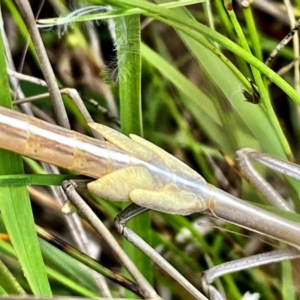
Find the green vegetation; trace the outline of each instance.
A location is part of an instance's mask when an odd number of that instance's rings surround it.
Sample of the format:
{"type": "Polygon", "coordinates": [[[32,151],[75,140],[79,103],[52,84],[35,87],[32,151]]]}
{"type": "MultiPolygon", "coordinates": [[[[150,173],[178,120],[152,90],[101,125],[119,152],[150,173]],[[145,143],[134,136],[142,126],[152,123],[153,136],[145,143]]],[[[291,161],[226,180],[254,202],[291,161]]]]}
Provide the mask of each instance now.
{"type": "MultiPolygon", "coordinates": [[[[225,163],[220,151],[232,158],[239,148],[248,147],[291,161],[299,162],[299,104],[299,70],[281,70],[294,60],[293,42],[279,52],[272,66],[267,66],[264,61],[288,31],[288,27],[269,12],[262,12],[259,7],[242,7],[227,1],[216,0],[211,2],[190,0],[175,1],[107,0],[76,1],[78,6],[68,8],[64,0],[46,1],[37,24],[45,26],[50,24],[50,29],[40,28],[41,34],[60,87],[76,88],[83,99],[95,99],[101,108],[85,103],[94,120],[116,128],[119,121],[124,134],[134,133],[140,135],[182,160],[196,170],[210,183],[237,194],[242,198],[263,205],[266,201],[225,163]],[[52,24],[57,16],[58,11],[67,23],[58,27],[52,24]],[[266,25],[258,17],[266,13],[273,21],[266,25]],[[104,61],[100,61],[95,43],[102,46],[104,61]],[[276,35],[271,26],[276,23],[283,33],[276,35]],[[91,8],[80,11],[80,5],[91,8]],[[78,14],[68,14],[77,10],[78,14]]],[[[40,175],[24,177],[21,157],[0,150],[0,174],[6,175],[0,185],[1,232],[8,232],[11,243],[0,240],[0,294],[71,295],[86,297],[101,296],[92,276],[80,263],[43,241],[38,242],[34,227],[33,214],[38,224],[59,233],[55,219],[60,213],[35,200],[32,212],[26,186],[32,184],[57,185],[58,176],[50,175],[48,184],[40,165],[28,159],[23,160],[26,172],[40,175]],[[47,223],[39,214],[53,215],[53,222],[47,223]],[[14,173],[20,176],[11,178],[14,173]]],[[[270,239],[260,238],[242,228],[195,215],[186,217],[149,212],[128,223],[130,227],[141,235],[200,291],[200,273],[215,265],[282,246],[270,239]]],[[[283,262],[227,275],[216,282],[216,287],[230,299],[240,299],[247,291],[260,294],[260,299],[299,299],[297,264],[283,262]]],[[[187,299],[191,297],[182,287],[144,255],[130,245],[125,245],[126,251],[161,296],[170,295],[170,299],[187,299]]],[[[7,36],[18,70],[29,33],[12,0],[4,0],[1,8],[7,36]],[[13,27],[7,25],[8,19],[13,27]]],[[[85,197],[120,243],[125,243],[114,230],[113,219],[124,207],[119,203],[96,199],[84,192],[85,197]]],[[[10,99],[19,98],[14,86],[9,87],[5,60],[7,56],[2,37],[0,47],[0,106],[12,107],[10,99]]],[[[299,183],[283,176],[278,177],[261,167],[260,172],[274,181],[274,187],[279,190],[284,182],[284,190],[299,211],[299,183]]],[[[88,127],[70,96],[64,94],[63,98],[72,127],[88,134],[88,127]]],[[[30,43],[24,61],[24,72],[34,77],[42,77],[34,46],[30,43]]],[[[21,80],[19,84],[27,98],[47,92],[46,88],[21,80]]],[[[121,272],[122,268],[111,252],[104,248],[103,254],[99,259],[105,267],[121,272]]],[[[36,107],[50,116],[50,97],[32,103],[36,107]]],[[[119,285],[110,285],[112,296],[121,297],[119,285]]],[[[91,228],[85,225],[96,244],[101,243],[91,228]]],[[[61,230],[62,238],[71,240],[69,230],[61,230]]],[[[280,6],[276,7],[282,15],[286,14],[280,6]]],[[[39,9],[35,3],[34,12],[39,9]]]]}

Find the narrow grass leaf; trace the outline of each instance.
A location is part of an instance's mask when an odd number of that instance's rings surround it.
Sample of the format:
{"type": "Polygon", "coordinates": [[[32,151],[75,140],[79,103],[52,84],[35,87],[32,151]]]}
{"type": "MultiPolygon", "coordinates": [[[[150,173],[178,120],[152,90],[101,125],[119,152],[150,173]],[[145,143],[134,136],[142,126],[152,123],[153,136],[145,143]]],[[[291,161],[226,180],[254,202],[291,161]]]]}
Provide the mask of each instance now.
{"type": "MultiPolygon", "coordinates": [[[[143,137],[142,122],[141,95],[141,78],[140,29],[140,16],[128,16],[115,19],[116,44],[118,61],[118,68],[120,107],[120,116],[122,132],[127,135],[133,133],[143,137]]],[[[125,250],[141,272],[151,283],[153,276],[151,265],[151,260],[144,254],[131,244],[124,240],[125,250]]],[[[151,239],[150,220],[150,214],[146,213],[141,216],[134,218],[130,223],[133,230],[140,236],[149,243],[151,239]]],[[[134,297],[131,292],[129,296],[134,297]]]]}
{"type": "Polygon", "coordinates": [[[0,261],[0,279],[1,287],[8,293],[6,294],[17,295],[25,295],[26,293],[20,285],[16,279],[12,274],[1,260],[0,261]]]}
{"type": "MultiPolygon", "coordinates": [[[[8,233],[22,267],[25,276],[32,290],[35,295],[42,295],[49,296],[52,294],[47,277],[34,227],[34,222],[29,198],[26,186],[21,186],[17,187],[0,187],[0,204],[2,216],[8,233]]],[[[23,172],[21,157],[15,154],[4,150],[0,150],[0,175],[13,174],[22,174],[23,172]]],[[[11,101],[5,61],[5,54],[1,34],[0,39],[0,95],[1,105],[7,107],[11,107],[11,101]]]]}

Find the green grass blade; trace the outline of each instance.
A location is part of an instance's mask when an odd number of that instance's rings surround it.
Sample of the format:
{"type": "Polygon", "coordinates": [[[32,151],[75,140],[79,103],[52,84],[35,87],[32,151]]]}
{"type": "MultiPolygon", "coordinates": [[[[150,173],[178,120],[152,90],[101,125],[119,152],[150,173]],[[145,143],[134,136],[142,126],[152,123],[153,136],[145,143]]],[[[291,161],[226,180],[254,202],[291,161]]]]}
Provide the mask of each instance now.
{"type": "MultiPolygon", "coordinates": [[[[286,94],[290,96],[292,100],[299,104],[300,102],[300,97],[296,91],[284,80],[262,62],[242,48],[224,36],[197,22],[183,17],[176,12],[145,1],[131,0],[132,1],[124,0],[110,0],[105,2],[107,3],[122,8],[138,7],[144,10],[143,14],[163,22],[181,31],[201,43],[205,43],[206,46],[208,46],[207,40],[203,38],[202,34],[206,37],[220,44],[233,53],[243,58],[247,62],[256,68],[264,75],[275,83],[279,87],[286,92],[286,94]]],[[[211,44],[210,50],[215,51],[213,46],[211,44]]],[[[98,0],[94,0],[95,3],[102,3],[98,0]]]]}
{"type": "Polygon", "coordinates": [[[48,174],[50,175],[42,174],[29,175],[25,174],[19,174],[15,175],[4,175],[0,176],[0,187],[7,186],[23,186],[27,185],[46,186],[61,186],[61,183],[65,180],[66,180],[74,178],[78,178],[78,176],[67,175],[57,174],[48,174]]]}
{"type": "MultiPolygon", "coordinates": [[[[35,295],[42,295],[49,296],[52,294],[47,277],[35,230],[33,217],[29,198],[26,186],[21,186],[17,187],[0,187],[0,204],[2,216],[8,233],[22,267],[25,276],[32,290],[35,295]]],[[[21,157],[15,154],[4,150],[0,150],[0,175],[13,174],[18,174],[23,173],[23,169],[21,157]]],[[[11,107],[11,101],[5,61],[5,54],[1,34],[0,41],[0,95],[1,105],[7,107],[11,107]]]]}
{"type": "Polygon", "coordinates": [[[24,295],[26,294],[22,287],[21,287],[16,279],[12,274],[1,260],[0,261],[0,284],[2,288],[6,291],[9,296],[9,294],[14,295],[24,295]]]}
{"type": "Polygon", "coordinates": [[[297,298],[296,291],[294,287],[295,284],[297,284],[296,281],[294,283],[293,276],[292,261],[284,261],[281,263],[282,271],[282,289],[283,299],[290,300],[296,300],[297,298]]]}
{"type": "MultiPolygon", "coordinates": [[[[120,108],[120,116],[122,132],[127,135],[133,133],[143,136],[142,125],[141,102],[141,68],[140,39],[140,23],[139,16],[128,16],[115,19],[116,37],[116,44],[118,60],[120,108]]],[[[151,261],[148,257],[125,240],[124,245],[125,250],[144,276],[151,282],[153,277],[151,265],[151,261]]],[[[130,227],[140,236],[149,243],[151,238],[150,221],[150,213],[146,213],[141,216],[135,217],[130,223],[130,227]]]]}

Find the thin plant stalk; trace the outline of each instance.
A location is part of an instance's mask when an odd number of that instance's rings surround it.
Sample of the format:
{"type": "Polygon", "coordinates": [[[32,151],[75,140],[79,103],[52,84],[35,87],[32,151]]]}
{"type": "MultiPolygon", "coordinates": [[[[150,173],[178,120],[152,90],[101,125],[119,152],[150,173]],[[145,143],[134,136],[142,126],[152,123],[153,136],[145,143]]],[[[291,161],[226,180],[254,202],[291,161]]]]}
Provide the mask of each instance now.
{"type": "MultiPolygon", "coordinates": [[[[116,44],[118,60],[118,75],[119,85],[120,107],[120,111],[121,129],[124,134],[134,133],[140,136],[143,136],[142,125],[141,100],[141,73],[140,34],[140,16],[128,16],[126,17],[118,18],[115,20],[116,44]]],[[[150,282],[153,280],[153,275],[151,271],[151,260],[124,239],[125,250],[141,272],[150,282]]],[[[151,238],[150,235],[150,213],[146,213],[133,220],[131,227],[134,231],[149,243],[151,238]]]]}

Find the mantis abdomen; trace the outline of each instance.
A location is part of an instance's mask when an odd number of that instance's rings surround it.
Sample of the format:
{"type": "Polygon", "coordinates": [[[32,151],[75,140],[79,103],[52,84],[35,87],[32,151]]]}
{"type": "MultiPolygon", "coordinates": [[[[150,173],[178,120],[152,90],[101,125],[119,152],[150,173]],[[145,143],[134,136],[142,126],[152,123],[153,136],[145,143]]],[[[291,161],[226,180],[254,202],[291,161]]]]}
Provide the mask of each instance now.
{"type": "Polygon", "coordinates": [[[28,157],[69,169],[94,178],[98,178],[121,167],[129,164],[129,155],[108,142],[96,140],[74,131],[71,131],[35,118],[0,107],[0,144],[2,148],[15,152],[28,157]]]}

